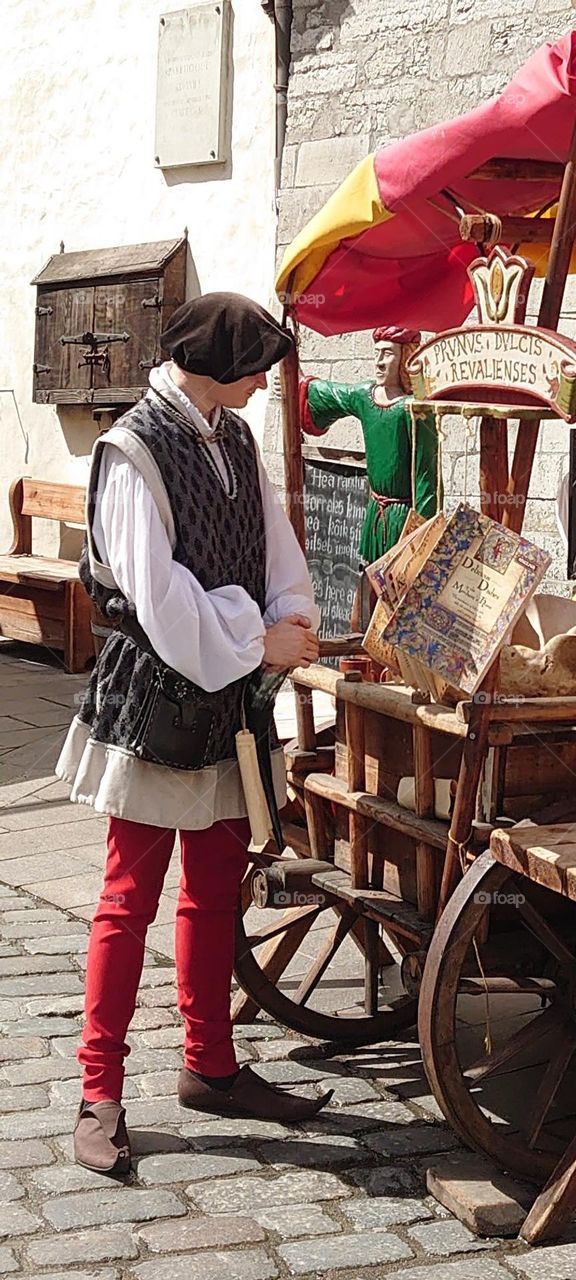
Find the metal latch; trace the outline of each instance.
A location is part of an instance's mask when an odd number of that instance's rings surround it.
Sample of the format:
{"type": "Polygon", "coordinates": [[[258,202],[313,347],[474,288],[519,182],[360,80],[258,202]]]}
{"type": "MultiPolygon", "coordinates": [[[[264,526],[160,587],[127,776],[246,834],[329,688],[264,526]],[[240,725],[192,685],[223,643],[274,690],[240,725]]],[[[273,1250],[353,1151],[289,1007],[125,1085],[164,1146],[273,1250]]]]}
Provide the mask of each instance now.
{"type": "Polygon", "coordinates": [[[120,334],[116,333],[94,333],[87,331],[82,334],[76,335],[64,335],[59,338],[62,345],[84,345],[90,347],[93,351],[99,346],[105,346],[113,342],[126,342],[130,340],[131,335],[126,332],[120,334]]]}
{"type": "Polygon", "coordinates": [[[81,345],[86,348],[82,353],[82,358],[78,361],[77,368],[87,366],[91,368],[100,366],[104,376],[108,376],[110,371],[110,360],[108,345],[115,342],[129,342],[131,335],[126,332],[120,334],[114,333],[94,333],[88,331],[78,335],[62,335],[59,342],[63,345],[81,345]]]}

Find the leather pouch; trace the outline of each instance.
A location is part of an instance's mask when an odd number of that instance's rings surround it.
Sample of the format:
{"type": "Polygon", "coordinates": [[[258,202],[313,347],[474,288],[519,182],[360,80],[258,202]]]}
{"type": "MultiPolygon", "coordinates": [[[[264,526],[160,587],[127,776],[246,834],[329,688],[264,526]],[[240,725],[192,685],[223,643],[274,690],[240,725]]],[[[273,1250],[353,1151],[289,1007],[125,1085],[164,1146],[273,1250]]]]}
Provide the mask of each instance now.
{"type": "Polygon", "coordinates": [[[129,747],[136,756],[144,760],[175,768],[197,770],[204,768],[210,745],[215,718],[206,692],[164,666],[155,665],[129,747]]]}

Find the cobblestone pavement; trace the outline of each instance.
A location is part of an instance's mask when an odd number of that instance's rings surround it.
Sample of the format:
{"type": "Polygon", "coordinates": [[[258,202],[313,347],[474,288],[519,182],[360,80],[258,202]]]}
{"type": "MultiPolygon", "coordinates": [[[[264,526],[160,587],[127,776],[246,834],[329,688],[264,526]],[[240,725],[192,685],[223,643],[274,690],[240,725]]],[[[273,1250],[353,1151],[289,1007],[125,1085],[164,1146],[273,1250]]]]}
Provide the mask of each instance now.
{"type": "Polygon", "coordinates": [[[101,1178],[72,1164],[70,1132],[79,1091],[75,1050],[81,1023],[83,971],[89,921],[100,885],[104,821],[65,803],[65,789],[51,779],[50,770],[81,680],[17,656],[8,647],[0,653],[0,1061],[0,1274],[55,1280],[255,1280],[295,1276],[347,1280],[571,1280],[576,1274],[576,1242],[530,1251],[515,1242],[480,1241],[425,1194],[425,1170],[431,1154],[458,1146],[428,1095],[417,1044],[408,1039],[344,1055],[330,1055],[330,1047],[294,1039],[266,1019],[236,1029],[240,1060],[255,1062],[269,1080],[292,1082],[309,1094],[330,1085],[335,1091],[332,1105],[312,1123],[293,1129],[265,1122],[217,1120],[179,1109],[174,1095],[183,1032],[176,1012],[171,937],[177,868],[169,878],[158,923],[152,928],[138,1007],[130,1032],[126,1103],[136,1156],[134,1172],[126,1183],[101,1178]]]}

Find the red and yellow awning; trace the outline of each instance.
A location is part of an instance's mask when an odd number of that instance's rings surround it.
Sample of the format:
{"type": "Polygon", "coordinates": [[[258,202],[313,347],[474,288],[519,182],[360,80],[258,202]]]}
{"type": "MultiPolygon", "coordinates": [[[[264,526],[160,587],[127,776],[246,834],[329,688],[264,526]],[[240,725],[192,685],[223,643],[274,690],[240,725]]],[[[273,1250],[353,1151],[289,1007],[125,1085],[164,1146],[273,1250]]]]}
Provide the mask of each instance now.
{"type": "MultiPolygon", "coordinates": [[[[576,119],[576,32],[567,33],[556,45],[541,45],[501,95],[466,115],[411,136],[364,158],[287,248],[277,282],[279,296],[291,295],[299,321],[326,335],[395,323],[435,331],[462,323],[474,303],[466,268],[478,254],[475,245],[462,242],[446,190],[466,212],[481,208],[499,216],[533,215],[557,197],[559,184],[552,179],[515,180],[499,177],[478,180],[469,176],[496,157],[565,163],[576,119]]],[[[535,262],[537,274],[545,274],[548,250],[544,245],[523,244],[519,251],[535,262]]]]}

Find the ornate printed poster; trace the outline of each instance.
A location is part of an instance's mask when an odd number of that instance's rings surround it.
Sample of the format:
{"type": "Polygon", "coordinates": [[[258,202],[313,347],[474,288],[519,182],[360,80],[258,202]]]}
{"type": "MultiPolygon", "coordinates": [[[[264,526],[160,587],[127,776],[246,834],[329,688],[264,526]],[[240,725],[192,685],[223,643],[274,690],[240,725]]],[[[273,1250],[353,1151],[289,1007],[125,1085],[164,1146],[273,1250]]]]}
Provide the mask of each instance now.
{"type": "Polygon", "coordinates": [[[470,696],[475,693],[514,623],[546,572],[551,557],[533,544],[462,503],[449,521],[444,532],[383,630],[380,640],[394,646],[470,696]]]}

